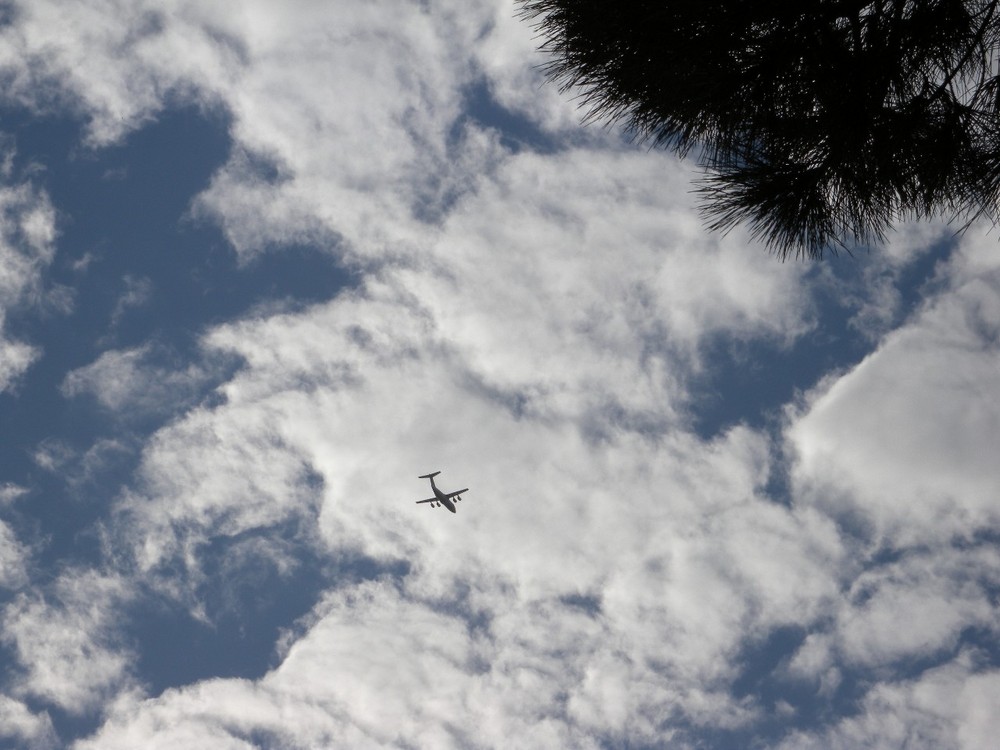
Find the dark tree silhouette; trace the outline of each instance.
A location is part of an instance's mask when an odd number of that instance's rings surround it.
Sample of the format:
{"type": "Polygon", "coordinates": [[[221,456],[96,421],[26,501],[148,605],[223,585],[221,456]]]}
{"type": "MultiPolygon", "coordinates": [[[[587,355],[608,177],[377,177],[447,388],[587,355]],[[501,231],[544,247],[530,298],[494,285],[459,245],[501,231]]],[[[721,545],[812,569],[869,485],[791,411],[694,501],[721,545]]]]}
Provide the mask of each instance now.
{"type": "Polygon", "coordinates": [[[1000,184],[1000,13],[993,0],[518,0],[521,16],[534,23],[552,60],[546,66],[548,76],[565,90],[579,88],[590,118],[624,122],[635,137],[698,159],[706,173],[696,188],[710,228],[725,231],[741,222],[784,259],[790,254],[820,257],[825,250],[881,242],[897,219],[945,216],[968,223],[983,214],[997,221],[1000,184]]]}

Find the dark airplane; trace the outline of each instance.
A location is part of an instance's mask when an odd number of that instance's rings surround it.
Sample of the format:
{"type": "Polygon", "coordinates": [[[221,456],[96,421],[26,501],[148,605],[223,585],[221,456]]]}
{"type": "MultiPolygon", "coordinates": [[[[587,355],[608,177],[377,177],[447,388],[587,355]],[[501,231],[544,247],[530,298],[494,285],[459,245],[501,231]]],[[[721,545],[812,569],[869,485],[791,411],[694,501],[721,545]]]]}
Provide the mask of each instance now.
{"type": "Polygon", "coordinates": [[[440,471],[426,475],[422,475],[418,478],[426,478],[430,480],[431,486],[435,496],[431,498],[419,501],[415,504],[427,503],[431,503],[433,507],[443,506],[453,513],[457,512],[452,499],[456,502],[461,500],[460,495],[468,491],[468,488],[446,494],[436,487],[433,478],[438,475],[440,471]]]}

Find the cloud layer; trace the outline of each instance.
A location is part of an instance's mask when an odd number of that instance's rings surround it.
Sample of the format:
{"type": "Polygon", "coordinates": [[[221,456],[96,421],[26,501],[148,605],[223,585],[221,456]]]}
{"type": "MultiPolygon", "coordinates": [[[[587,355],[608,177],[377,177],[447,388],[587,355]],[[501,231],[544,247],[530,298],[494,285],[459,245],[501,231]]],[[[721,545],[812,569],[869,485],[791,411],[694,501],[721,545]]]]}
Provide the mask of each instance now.
{"type": "MultiPolygon", "coordinates": [[[[663,154],[637,152],[608,131],[576,129],[571,106],[540,85],[530,35],[505,3],[303,2],[293,7],[245,2],[238,13],[204,2],[21,4],[1,32],[5,98],[25,106],[72,109],[87,119],[90,145],[108,145],[179,100],[224,109],[230,118],[231,156],[192,204],[193,214],[219,225],[244,262],[302,243],[327,251],[357,274],[357,285],[305,310],[259,309],[201,332],[201,362],[154,362],[154,344],[103,352],[61,380],[66,400],[91,396],[123,425],[139,414],[172,415],[141,441],[140,461],[95,524],[104,557],[91,568],[76,562],[38,590],[25,589],[27,550],[0,562],[13,597],[3,605],[2,638],[17,662],[0,705],[19,742],[53,743],[52,723],[28,701],[96,719],[97,729],[75,747],[498,747],[721,746],[758,741],[773,747],[915,746],[973,748],[1000,729],[988,710],[1000,693],[995,649],[1000,560],[996,551],[999,419],[996,407],[1000,273],[994,238],[970,232],[940,266],[913,314],[901,313],[895,287],[909,260],[889,256],[887,277],[860,279],[849,312],[872,323],[865,360],[842,362],[762,429],[739,423],[709,437],[692,430],[699,386],[720,340],[783,357],[818,328],[825,279],[802,266],[772,262],[742,236],[705,234],[689,198],[688,168],[663,154]],[[137,607],[178,606],[207,627],[254,615],[237,596],[214,604],[207,592],[255,585],[263,566],[282,582],[313,560],[327,561],[315,605],[274,643],[273,666],[250,679],[219,676],[152,692],[139,673],[134,654],[157,647],[126,630],[137,607]],[[541,150],[508,138],[469,102],[477,86],[523,128],[560,146],[541,150]],[[442,487],[471,487],[456,517],[411,504],[426,490],[415,477],[440,468],[442,487]],[[205,399],[215,356],[243,364],[205,399]]],[[[20,221],[17,239],[4,239],[0,305],[27,299],[54,251],[53,211],[41,191],[22,186],[3,194],[20,221]]],[[[34,345],[0,339],[0,389],[29,368],[34,345]]]]}

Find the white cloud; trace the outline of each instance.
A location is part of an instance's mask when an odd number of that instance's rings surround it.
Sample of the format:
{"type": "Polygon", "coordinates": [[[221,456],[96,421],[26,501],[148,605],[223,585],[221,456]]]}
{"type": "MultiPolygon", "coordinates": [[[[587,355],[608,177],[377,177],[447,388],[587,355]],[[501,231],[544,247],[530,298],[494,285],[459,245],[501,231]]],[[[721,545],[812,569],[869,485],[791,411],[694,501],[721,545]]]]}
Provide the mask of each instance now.
{"type": "Polygon", "coordinates": [[[42,274],[54,257],[55,215],[47,194],[26,183],[0,186],[0,393],[11,388],[40,354],[39,348],[28,343],[10,338],[4,333],[5,323],[9,311],[23,305],[39,304],[44,296],[41,287],[42,274]]]}
{"type": "Polygon", "coordinates": [[[29,552],[26,546],[19,541],[16,535],[7,523],[0,521],[0,588],[16,589],[27,581],[27,572],[26,565],[29,552]]]}
{"type": "MultiPolygon", "coordinates": [[[[524,114],[529,120],[553,134],[581,138],[579,123],[586,109],[580,109],[572,97],[560,93],[557,87],[546,84],[543,67],[549,58],[537,50],[539,39],[532,33],[526,33],[525,23],[511,23],[515,10],[511,3],[495,3],[488,30],[475,44],[474,51],[476,62],[481,70],[494,98],[507,109],[524,114]]],[[[597,138],[604,134],[596,123],[589,135],[597,138]]]]}
{"type": "Polygon", "coordinates": [[[111,327],[113,328],[117,326],[130,308],[141,307],[148,303],[153,293],[153,285],[149,278],[138,277],[128,274],[123,279],[125,289],[119,298],[111,317],[111,327]]]}
{"type": "MultiPolygon", "coordinates": [[[[574,727],[567,722],[560,689],[572,684],[575,675],[558,664],[558,643],[553,643],[550,659],[529,664],[505,658],[490,665],[492,646],[489,633],[468,632],[462,619],[403,600],[391,587],[372,583],[349,592],[331,595],[319,608],[324,612],[307,636],[294,645],[281,667],[257,683],[235,680],[218,680],[168,692],[158,698],[119,706],[103,729],[82,747],[123,748],[130,742],[152,742],[149,747],[169,746],[183,739],[198,746],[240,747],[250,737],[268,737],[297,746],[395,747],[402,743],[445,748],[508,743],[527,748],[559,746],[598,747],[585,727],[574,727]]],[[[565,633],[575,629],[564,616],[553,620],[565,633]]]]}
{"type": "MultiPolygon", "coordinates": [[[[906,273],[912,273],[915,264],[936,247],[954,242],[954,229],[944,222],[907,222],[896,227],[884,246],[874,249],[858,263],[859,277],[836,281],[830,273],[831,292],[842,304],[856,310],[849,322],[850,328],[873,345],[878,343],[882,337],[897,327],[912,310],[907,309],[900,282],[906,273]]],[[[924,285],[929,288],[933,281],[924,285]]]]}
{"type": "Polygon", "coordinates": [[[989,729],[978,706],[1000,696],[993,673],[969,654],[969,633],[996,640],[995,592],[1000,584],[1000,558],[990,540],[998,525],[995,497],[1000,481],[992,446],[1000,442],[1000,414],[988,394],[998,390],[1000,289],[994,239],[972,231],[946,265],[939,267],[931,294],[905,324],[885,337],[878,348],[853,370],[830,378],[807,397],[800,413],[792,419],[787,435],[797,460],[793,470],[793,495],[801,507],[814,507],[838,521],[854,563],[844,569],[845,596],[837,602],[828,626],[815,629],[789,664],[789,674],[812,681],[822,695],[832,695],[848,671],[874,679],[857,717],[836,722],[826,733],[807,730],[790,736],[787,747],[846,747],[913,744],[922,747],[972,748],[982,743],[989,729]],[[909,681],[895,677],[919,664],[940,664],[909,681]]]}
{"type": "Polygon", "coordinates": [[[26,494],[28,490],[23,487],[10,482],[6,482],[0,485],[0,506],[5,506],[13,502],[18,498],[26,494]]]}
{"type": "MultiPolygon", "coordinates": [[[[222,420],[210,410],[195,409],[179,422],[161,430],[148,446],[135,491],[127,493],[117,509],[112,546],[115,553],[132,558],[142,574],[154,577],[165,593],[189,601],[203,580],[200,557],[203,545],[214,538],[231,538],[248,533],[265,534],[272,528],[289,520],[310,515],[315,490],[309,484],[309,468],[303,457],[290,450],[273,424],[274,415],[267,410],[233,409],[222,420]]],[[[280,560],[282,550],[262,544],[260,551],[280,560]]],[[[202,616],[198,602],[192,602],[192,608],[202,616]]]]}
{"type": "Polygon", "coordinates": [[[1000,556],[992,548],[970,551],[940,551],[921,559],[920,554],[904,557],[900,562],[864,572],[852,583],[852,606],[843,612],[840,627],[843,651],[849,662],[878,665],[901,658],[922,659],[955,649],[963,630],[968,628],[995,629],[995,608],[990,602],[989,590],[1000,585],[1000,556]]]}
{"type": "Polygon", "coordinates": [[[20,593],[2,609],[2,639],[14,651],[19,669],[12,681],[15,694],[36,697],[76,715],[98,707],[125,684],[132,659],[120,638],[118,610],[130,596],[128,583],[118,577],[106,577],[94,571],[69,571],[63,574],[46,592],[20,593]]]}
{"type": "Polygon", "coordinates": [[[953,663],[925,672],[916,679],[877,685],[864,697],[857,715],[839,720],[826,730],[793,732],[780,746],[789,750],[849,750],[860,747],[900,747],[939,748],[943,750],[975,750],[990,746],[1000,730],[1000,722],[994,709],[1000,696],[1000,671],[980,668],[976,653],[964,652],[953,663]]]}
{"type": "Polygon", "coordinates": [[[239,147],[199,201],[200,212],[218,218],[236,249],[248,255],[274,244],[309,241],[330,245],[340,240],[337,251],[349,255],[392,252],[394,245],[407,240],[413,229],[407,226],[415,213],[435,213],[463,167],[462,144],[448,145],[449,133],[460,113],[463,87],[475,78],[468,43],[492,10],[487,3],[466,3],[458,14],[443,3],[386,2],[301,4],[295,13],[277,13],[266,4],[258,5],[231,26],[231,33],[245,40],[250,61],[237,84],[221,92],[235,118],[232,131],[239,147]],[[275,164],[281,179],[265,181],[247,164],[246,152],[275,164]]]}
{"type": "Polygon", "coordinates": [[[75,458],[77,452],[63,441],[52,439],[45,439],[37,445],[31,457],[36,465],[48,471],[53,472],[62,470],[64,466],[75,458]]]}
{"type": "Polygon", "coordinates": [[[237,53],[214,40],[211,27],[199,13],[190,19],[191,2],[139,3],[116,0],[92,0],[67,7],[47,2],[18,4],[13,22],[0,32],[0,67],[4,72],[4,95],[9,99],[40,110],[74,109],[89,118],[89,140],[96,146],[112,142],[159,111],[167,98],[205,94],[194,89],[198,82],[212,83],[232,77],[239,66],[237,53]]]}
{"type": "Polygon", "coordinates": [[[0,740],[11,740],[17,742],[17,746],[26,750],[46,750],[57,746],[57,737],[50,718],[47,713],[34,713],[25,704],[0,693],[0,740]]]}
{"type": "Polygon", "coordinates": [[[109,470],[118,465],[137,450],[137,439],[133,434],[114,438],[100,438],[84,450],[78,449],[63,441],[50,439],[44,440],[36,446],[31,456],[35,464],[63,482],[65,487],[72,492],[74,500],[89,501],[93,499],[88,493],[93,491],[95,484],[101,480],[109,470]]]}
{"type": "Polygon", "coordinates": [[[985,268],[989,238],[969,237],[951,268],[949,288],[932,298],[913,320],[887,337],[878,349],[844,377],[833,378],[810,396],[803,413],[793,424],[788,435],[798,456],[795,477],[801,496],[836,515],[852,518],[894,547],[966,537],[1000,522],[995,500],[1000,477],[994,446],[1000,443],[1000,406],[988,394],[1000,391],[1000,276],[994,262],[985,268]]]}
{"type": "Polygon", "coordinates": [[[86,394],[94,397],[102,407],[127,419],[177,411],[192,403],[214,375],[209,364],[187,364],[178,370],[178,357],[162,347],[147,344],[133,349],[104,351],[94,362],[71,371],[65,376],[61,389],[64,396],[75,397],[86,394]]]}
{"type": "MultiPolygon", "coordinates": [[[[0,338],[0,392],[7,390],[13,385],[18,377],[24,373],[37,358],[40,353],[36,347],[21,342],[0,338]]],[[[0,336],[2,336],[2,318],[0,318],[0,336]]]]}
{"type": "Polygon", "coordinates": [[[1000,555],[986,544],[969,549],[936,548],[911,551],[892,563],[882,565],[869,563],[864,570],[852,578],[843,598],[836,601],[827,627],[820,627],[808,637],[788,665],[789,677],[811,681],[824,694],[838,686],[844,669],[862,669],[876,674],[891,675],[896,668],[904,671],[921,662],[943,663],[952,658],[970,631],[996,638],[996,607],[991,601],[991,594],[1000,584],[1000,555]]]}

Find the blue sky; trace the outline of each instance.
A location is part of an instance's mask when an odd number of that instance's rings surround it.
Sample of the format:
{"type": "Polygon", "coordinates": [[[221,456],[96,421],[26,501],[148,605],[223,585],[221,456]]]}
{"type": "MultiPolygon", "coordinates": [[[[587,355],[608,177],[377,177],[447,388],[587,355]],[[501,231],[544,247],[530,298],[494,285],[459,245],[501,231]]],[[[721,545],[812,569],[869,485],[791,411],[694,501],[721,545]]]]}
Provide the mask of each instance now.
{"type": "Polygon", "coordinates": [[[901,224],[883,246],[813,263],[780,263],[738,229],[723,237],[703,229],[692,196],[694,165],[628,142],[615,128],[583,127],[573,99],[541,81],[533,34],[507,2],[193,2],[7,3],[0,48],[0,747],[23,748],[820,748],[890,747],[983,748],[999,730],[999,511],[1000,253],[990,227],[901,224]],[[471,488],[456,515],[412,502],[428,496],[420,475],[439,469],[442,488],[471,488]]]}

